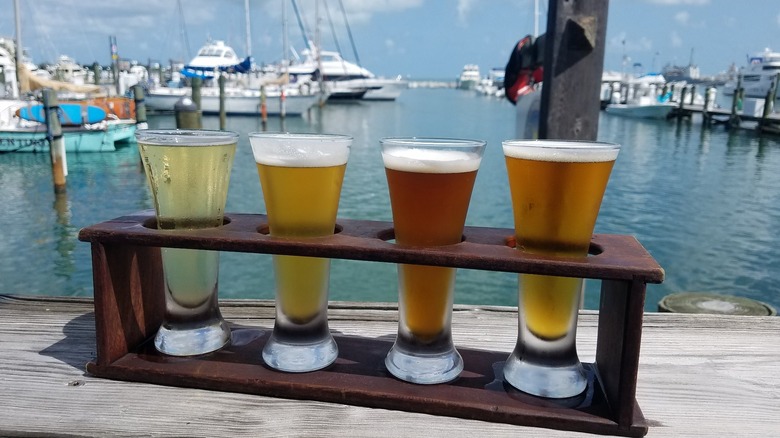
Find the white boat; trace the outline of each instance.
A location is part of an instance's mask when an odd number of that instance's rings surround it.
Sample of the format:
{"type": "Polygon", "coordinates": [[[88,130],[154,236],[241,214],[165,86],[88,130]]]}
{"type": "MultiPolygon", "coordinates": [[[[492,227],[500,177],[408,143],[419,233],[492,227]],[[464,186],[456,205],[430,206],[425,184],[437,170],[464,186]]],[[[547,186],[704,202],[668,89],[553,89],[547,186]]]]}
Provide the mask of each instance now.
{"type": "Polygon", "coordinates": [[[395,100],[408,86],[408,82],[400,77],[392,78],[384,78],[378,77],[368,70],[358,65],[345,60],[338,52],[312,49],[305,49],[300,52],[304,60],[281,68],[289,73],[291,81],[295,82],[306,81],[316,82],[322,79],[324,86],[329,93],[329,99],[395,100]]]}
{"type": "Polygon", "coordinates": [[[471,90],[469,89],[474,89],[481,79],[479,68],[476,64],[468,64],[464,66],[464,67],[458,79],[457,88],[471,90]]]}
{"type": "MultiPolygon", "coordinates": [[[[281,115],[283,104],[286,116],[300,116],[317,103],[320,98],[319,94],[299,92],[292,88],[287,87],[283,98],[280,87],[269,87],[266,97],[266,110],[268,115],[281,115]]],[[[239,87],[225,87],[225,109],[227,115],[261,115],[261,91],[257,89],[250,89],[239,87]]],[[[191,88],[178,88],[160,87],[148,91],[145,97],[145,104],[148,109],[159,111],[173,111],[176,103],[183,97],[191,97],[191,88]]],[[[219,114],[219,87],[202,87],[201,92],[201,110],[203,114],[219,114]]]]}
{"type": "Polygon", "coordinates": [[[243,60],[237,56],[234,50],[223,41],[217,40],[213,41],[209,39],[204,46],[201,47],[196,55],[189,63],[184,66],[182,73],[189,76],[199,76],[213,78],[214,72],[224,68],[228,68],[241,64],[243,60]]]}
{"type": "MultiPolygon", "coordinates": [[[[748,66],[746,67],[742,76],[742,85],[745,97],[764,99],[777,75],[780,71],[780,53],[771,50],[767,48],[762,52],[756,53],[748,59],[748,66]]],[[[725,84],[723,88],[724,95],[732,96],[737,85],[737,81],[733,80],[725,84]]],[[[778,93],[778,97],[780,100],[780,93],[778,93]]]]}
{"type": "Polygon", "coordinates": [[[604,110],[608,113],[621,116],[636,118],[663,119],[668,118],[670,113],[677,106],[673,103],[663,102],[658,102],[656,98],[649,97],[643,97],[638,100],[631,103],[623,104],[618,103],[612,104],[608,104],[604,110]]]}

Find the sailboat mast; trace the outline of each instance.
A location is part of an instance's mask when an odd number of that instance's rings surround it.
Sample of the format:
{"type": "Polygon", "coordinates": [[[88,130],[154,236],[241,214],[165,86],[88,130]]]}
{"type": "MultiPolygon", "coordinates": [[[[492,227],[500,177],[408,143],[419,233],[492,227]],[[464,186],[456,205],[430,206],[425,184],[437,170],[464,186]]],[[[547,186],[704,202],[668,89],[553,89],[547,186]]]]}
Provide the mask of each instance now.
{"type": "Polygon", "coordinates": [[[339,3],[343,18],[347,31],[350,42],[352,47],[356,62],[360,66],[362,66],[354,40],[348,20],[347,16],[342,0],[339,0],[339,3]]]}
{"type": "Polygon", "coordinates": [[[15,25],[16,31],[16,46],[15,50],[16,66],[16,88],[15,93],[18,93],[17,98],[21,98],[22,94],[21,85],[21,71],[23,60],[23,49],[21,31],[21,13],[19,4],[19,0],[14,0],[15,25]]]}
{"type": "Polygon", "coordinates": [[[283,52],[282,63],[284,69],[284,73],[287,73],[289,64],[288,60],[289,60],[288,52],[289,48],[288,34],[287,9],[287,0],[282,0],[282,15],[283,37],[283,52]]]}
{"type": "Polygon", "coordinates": [[[539,0],[534,0],[534,31],[533,35],[536,39],[539,35],[539,0]]]}
{"type": "Polygon", "coordinates": [[[246,39],[246,56],[250,58],[252,53],[251,38],[251,30],[250,17],[249,4],[249,0],[244,0],[245,17],[246,39]]]}

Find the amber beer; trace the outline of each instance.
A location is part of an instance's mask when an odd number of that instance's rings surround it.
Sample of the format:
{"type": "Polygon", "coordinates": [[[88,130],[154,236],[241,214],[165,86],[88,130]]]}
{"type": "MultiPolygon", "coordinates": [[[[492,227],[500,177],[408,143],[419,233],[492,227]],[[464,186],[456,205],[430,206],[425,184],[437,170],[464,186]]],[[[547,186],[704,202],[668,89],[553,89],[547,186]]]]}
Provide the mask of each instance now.
{"type": "MultiPolygon", "coordinates": [[[[485,144],[479,141],[443,139],[414,139],[382,139],[382,150],[389,190],[396,244],[407,246],[436,246],[458,244],[462,239],[464,226],[473,187],[485,144]]],[[[398,378],[415,383],[440,383],[455,379],[462,369],[462,360],[452,344],[450,323],[456,268],[401,264],[398,267],[399,289],[399,326],[398,337],[385,362],[389,371],[398,378]]]]}
{"type": "MultiPolygon", "coordinates": [[[[434,155],[427,166],[421,166],[419,162],[388,154],[384,156],[392,209],[396,243],[404,245],[427,246],[458,244],[461,240],[472,189],[480,161],[464,154],[456,162],[459,152],[445,151],[437,159],[434,155]]],[[[411,334],[422,340],[432,340],[441,333],[447,322],[448,309],[451,308],[455,274],[455,268],[408,265],[399,265],[399,272],[401,308],[405,309],[400,318],[411,334]]]]}
{"type": "MultiPolygon", "coordinates": [[[[603,143],[516,140],[503,142],[514,216],[516,247],[523,252],[560,257],[583,257],[587,255],[594,227],[609,177],[619,150],[619,145],[603,143]]],[[[582,279],[576,278],[523,274],[519,276],[519,330],[517,347],[505,364],[504,379],[517,388],[535,395],[556,398],[571,397],[581,393],[586,387],[587,380],[576,353],[575,341],[577,313],[582,289],[582,279]]]]}
{"type": "MultiPolygon", "coordinates": [[[[343,135],[252,133],[250,139],[265,201],[270,236],[281,238],[305,238],[326,236],[334,233],[341,189],[352,139],[343,135]]],[[[276,287],[276,319],[273,333],[263,350],[263,359],[272,368],[290,372],[305,372],[324,368],[336,359],[339,350],[329,331],[327,323],[327,307],[329,283],[330,259],[282,255],[275,255],[273,259],[276,287]]]]}
{"type": "MultiPolygon", "coordinates": [[[[598,151],[571,149],[565,151],[545,149],[504,148],[514,212],[515,234],[518,248],[526,252],[558,256],[586,256],[604,192],[617,154],[617,150],[598,151]]],[[[520,306],[524,307],[528,327],[531,332],[543,339],[554,339],[562,337],[569,331],[571,324],[571,308],[579,303],[581,279],[530,275],[523,275],[520,281],[523,292],[520,306]]]]}

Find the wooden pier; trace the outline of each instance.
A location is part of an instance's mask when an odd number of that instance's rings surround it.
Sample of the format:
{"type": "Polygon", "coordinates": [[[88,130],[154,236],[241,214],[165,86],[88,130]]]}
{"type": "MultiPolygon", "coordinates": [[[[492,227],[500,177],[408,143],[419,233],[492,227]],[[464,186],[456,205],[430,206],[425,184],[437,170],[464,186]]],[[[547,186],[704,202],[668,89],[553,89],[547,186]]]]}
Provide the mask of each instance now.
{"type": "MultiPolygon", "coordinates": [[[[0,296],[0,406],[0,436],[331,436],[348,437],[381,436],[472,437],[481,436],[569,437],[590,435],[585,434],[342,404],[163,386],[95,378],[85,373],[85,364],[95,359],[95,322],[91,299],[53,299],[0,296]]],[[[780,377],[777,372],[780,357],[780,317],[746,317],[649,313],[645,314],[636,397],[649,424],[648,437],[775,436],[780,415],[780,377]]],[[[456,306],[453,317],[454,340],[459,348],[490,349],[510,353],[516,340],[517,318],[516,308],[500,307],[456,306]]],[[[395,304],[357,303],[332,303],[329,312],[332,330],[342,336],[369,337],[391,341],[397,333],[397,310],[395,304]]],[[[223,315],[247,338],[255,332],[272,330],[275,304],[269,301],[223,301],[223,315]]],[[[584,310],[579,318],[578,347],[582,360],[594,360],[598,313],[584,310]]]]}

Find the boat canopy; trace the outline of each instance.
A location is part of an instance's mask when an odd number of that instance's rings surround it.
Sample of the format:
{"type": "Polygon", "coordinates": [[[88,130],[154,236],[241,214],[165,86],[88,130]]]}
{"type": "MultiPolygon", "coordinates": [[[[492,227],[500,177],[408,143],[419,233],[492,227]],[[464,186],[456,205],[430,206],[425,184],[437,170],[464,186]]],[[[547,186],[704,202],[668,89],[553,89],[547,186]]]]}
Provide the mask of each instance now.
{"type": "Polygon", "coordinates": [[[186,65],[181,69],[181,74],[187,77],[194,78],[192,77],[210,78],[214,77],[215,72],[238,73],[248,73],[251,69],[251,57],[246,57],[241,63],[229,66],[211,67],[202,67],[186,65]]]}

